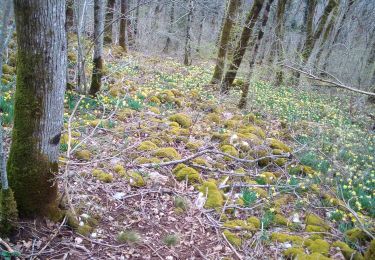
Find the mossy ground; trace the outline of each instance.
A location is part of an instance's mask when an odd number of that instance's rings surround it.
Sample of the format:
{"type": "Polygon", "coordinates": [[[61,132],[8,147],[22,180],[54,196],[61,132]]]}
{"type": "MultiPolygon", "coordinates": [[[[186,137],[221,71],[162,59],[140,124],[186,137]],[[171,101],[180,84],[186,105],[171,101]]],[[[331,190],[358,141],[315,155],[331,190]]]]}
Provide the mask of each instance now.
{"type": "MultiPolygon", "coordinates": [[[[191,249],[191,236],[196,247],[204,254],[211,252],[214,259],[222,257],[235,258],[234,253],[224,240],[222,233],[241,255],[249,254],[255,258],[292,257],[299,255],[300,259],[329,258],[339,251],[345,258],[350,253],[356,253],[358,257],[362,256],[369,245],[370,239],[359,232],[344,233],[359,224],[351,213],[341,206],[340,201],[350,194],[355,197],[354,207],[361,221],[373,231],[372,211],[373,197],[367,190],[372,184],[365,184],[359,189],[360,180],[373,180],[370,159],[364,156],[355,160],[365,160],[360,169],[364,176],[351,175],[351,181],[335,182],[333,166],[328,169],[324,159],[311,153],[288,156],[301,146],[290,133],[297,133],[300,142],[304,138],[309,140],[307,148],[314,147],[308,118],[315,122],[320,120],[332,122],[335,112],[344,121],[344,114],[335,107],[331,108],[324,105],[325,115],[318,109],[324,102],[319,99],[318,105],[312,104],[310,96],[300,101],[310,105],[319,117],[303,115],[297,96],[284,87],[276,91],[275,98],[266,101],[262,94],[275,95],[264,82],[254,84],[254,88],[258,91],[251,109],[239,111],[234,105],[238,100],[238,92],[234,92],[223,102],[217,98],[216,90],[206,86],[212,75],[209,63],[185,67],[171,58],[148,57],[138,53],[130,53],[126,56],[117,58],[105,63],[109,78],[104,82],[103,91],[94,99],[85,96],[79,105],[72,124],[74,131],[73,148],[92,133],[82,146],[76,148],[74,162],[70,167],[70,198],[80,221],[85,214],[102,216],[98,225],[90,229],[85,222],[78,232],[96,239],[134,250],[132,257],[137,258],[141,253],[155,256],[152,250],[141,243],[147,243],[155,248],[165,248],[164,238],[171,234],[179,234],[179,242],[171,247],[182,260],[198,253],[191,249]],[[183,164],[173,164],[148,168],[139,166],[150,163],[164,163],[185,158],[197,152],[208,148],[223,152],[242,160],[252,160],[268,156],[255,163],[240,161],[219,154],[205,154],[183,164]],[[142,237],[137,243],[128,243],[128,238],[120,236],[128,229],[142,237]],[[348,247],[335,243],[338,238],[346,242],[348,247]],[[183,196],[184,204],[176,202],[176,196],[183,196]],[[344,197],[336,197],[339,187],[343,191],[344,197]],[[296,121],[297,116],[308,122],[296,121]],[[252,245],[257,245],[257,250],[253,250],[252,245]]],[[[77,93],[68,90],[65,100],[65,125],[79,97],[77,93]]],[[[65,129],[61,146],[61,169],[65,167],[67,142],[65,129]]],[[[352,140],[345,131],[356,134],[357,126],[340,130],[345,140],[352,140]]],[[[97,255],[104,257],[117,249],[101,247],[97,255]]],[[[341,154],[355,165],[348,146],[341,154]]],[[[170,253],[167,249],[157,251],[165,258],[170,253]]],[[[338,156],[334,149],[341,148],[335,144],[332,152],[338,156]]],[[[65,251],[62,246],[57,252],[65,251]]]]}

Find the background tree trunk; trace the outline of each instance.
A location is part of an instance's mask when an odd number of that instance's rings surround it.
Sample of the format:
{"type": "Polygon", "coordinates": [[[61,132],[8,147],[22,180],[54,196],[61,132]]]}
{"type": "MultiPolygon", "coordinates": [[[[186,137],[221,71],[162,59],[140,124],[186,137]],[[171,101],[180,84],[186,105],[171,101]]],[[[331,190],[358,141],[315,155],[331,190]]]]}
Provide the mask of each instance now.
{"type": "Polygon", "coordinates": [[[94,48],[93,67],[92,80],[90,89],[89,93],[95,96],[101,87],[101,82],[103,71],[103,44],[104,36],[103,32],[104,28],[104,20],[105,4],[105,0],[95,0],[94,5],[94,41],[95,45],[94,48]]]}
{"type": "Polygon", "coordinates": [[[50,215],[53,210],[57,210],[56,203],[57,185],[54,179],[58,171],[59,143],[63,124],[64,94],[66,83],[66,64],[65,1],[57,0],[49,0],[47,5],[44,0],[15,0],[14,4],[16,24],[18,49],[17,56],[17,83],[15,97],[14,123],[10,153],[7,168],[9,176],[9,183],[14,192],[20,216],[50,215]]]}
{"type": "Polygon", "coordinates": [[[249,67],[249,72],[247,76],[247,80],[245,81],[243,86],[242,88],[242,92],[238,107],[241,109],[245,108],[247,105],[247,98],[249,90],[251,80],[254,68],[254,66],[258,52],[260,43],[262,41],[264,34],[264,30],[267,24],[267,23],[269,16],[270,8],[274,0],[268,0],[268,1],[265,7],[262,19],[262,23],[259,29],[259,31],[257,37],[255,41],[253,50],[252,54],[250,58],[249,67]]]}
{"type": "Polygon", "coordinates": [[[170,11],[169,20],[168,34],[165,46],[163,50],[164,53],[168,53],[169,52],[169,48],[171,44],[171,34],[173,33],[174,23],[174,22],[175,4],[173,0],[171,3],[171,7],[170,11]]]}
{"type": "Polygon", "coordinates": [[[3,53],[6,48],[7,48],[8,42],[10,40],[12,31],[13,31],[13,27],[8,25],[11,19],[12,13],[12,1],[6,1],[5,6],[3,6],[2,14],[2,18],[0,32],[0,78],[2,77],[3,53]]]}
{"type": "Polygon", "coordinates": [[[105,20],[105,26],[104,28],[105,32],[104,41],[109,44],[113,43],[112,35],[112,31],[113,25],[112,27],[113,22],[114,12],[115,12],[114,7],[116,1],[114,0],[108,0],[106,11],[105,20]]]}
{"type": "Polygon", "coordinates": [[[226,53],[228,48],[228,44],[230,41],[230,37],[232,28],[235,21],[234,20],[234,16],[239,6],[240,2],[239,0],[229,0],[229,4],[227,10],[226,16],[225,17],[222,28],[218,54],[216,61],[216,65],[215,65],[213,77],[211,81],[212,84],[216,84],[221,82],[222,77],[224,69],[226,53]]]}
{"type": "MultiPolygon", "coordinates": [[[[284,19],[286,4],[287,0],[279,0],[278,2],[276,14],[276,32],[275,30],[276,36],[275,52],[277,58],[277,62],[280,63],[283,59],[284,55],[283,51],[284,33],[284,23],[285,23],[284,19]]],[[[280,86],[282,84],[283,80],[283,72],[280,65],[278,65],[276,71],[276,77],[275,84],[276,86],[280,86]]]]}
{"type": "Polygon", "coordinates": [[[233,60],[221,84],[221,93],[227,93],[232,85],[242,61],[248,45],[248,43],[251,37],[253,29],[264,2],[264,0],[254,0],[253,5],[246,19],[245,25],[242,31],[240,39],[234,51],[233,60]]]}
{"type": "Polygon", "coordinates": [[[191,49],[191,30],[193,14],[193,10],[194,0],[188,0],[189,2],[189,11],[187,19],[186,33],[185,42],[184,62],[184,65],[189,66],[192,64],[191,49]]]}
{"type": "Polygon", "coordinates": [[[126,19],[127,11],[127,0],[121,0],[121,18],[120,20],[119,45],[123,48],[124,52],[127,52],[126,39],[127,17],[126,19]]]}

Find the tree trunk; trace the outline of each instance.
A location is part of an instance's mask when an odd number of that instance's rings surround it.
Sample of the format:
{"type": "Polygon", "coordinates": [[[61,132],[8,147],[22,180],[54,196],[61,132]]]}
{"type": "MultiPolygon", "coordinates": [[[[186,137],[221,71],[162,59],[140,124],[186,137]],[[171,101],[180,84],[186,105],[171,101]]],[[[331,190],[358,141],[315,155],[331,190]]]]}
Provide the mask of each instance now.
{"type": "Polygon", "coordinates": [[[259,47],[264,35],[264,30],[267,24],[267,23],[269,16],[270,8],[274,0],[268,0],[267,4],[266,4],[262,18],[262,23],[259,29],[259,31],[256,39],[254,43],[254,46],[251,58],[250,59],[249,68],[249,72],[247,76],[247,79],[244,84],[242,88],[242,92],[240,100],[238,106],[241,110],[247,106],[247,99],[251,80],[257,55],[258,53],[259,47]]]}
{"type": "Polygon", "coordinates": [[[218,55],[216,60],[216,64],[214,70],[213,79],[212,77],[211,83],[214,84],[220,83],[223,75],[224,67],[225,63],[225,59],[228,47],[228,43],[230,42],[230,38],[231,32],[234,22],[234,16],[239,6],[240,2],[239,0],[229,0],[229,3],[226,15],[224,21],[223,19],[223,24],[222,28],[220,41],[219,46],[218,55]]]}
{"type": "Polygon", "coordinates": [[[4,7],[3,8],[2,15],[3,15],[1,23],[0,34],[0,79],[2,76],[3,54],[3,51],[7,48],[8,42],[11,38],[9,34],[11,34],[13,30],[9,30],[9,25],[12,12],[12,1],[7,1],[4,7]]]}
{"type": "Polygon", "coordinates": [[[237,72],[240,66],[248,45],[250,39],[252,34],[253,29],[264,2],[264,0],[254,0],[253,6],[247,16],[244,28],[243,28],[240,39],[234,51],[233,60],[221,84],[221,93],[228,93],[229,89],[233,83],[234,80],[237,74],[237,72]]]}
{"type": "Polygon", "coordinates": [[[184,64],[184,65],[189,66],[192,64],[191,51],[191,29],[193,13],[193,1],[195,0],[188,0],[189,2],[189,11],[187,19],[186,33],[185,42],[184,64]]]}
{"type": "Polygon", "coordinates": [[[166,39],[166,44],[163,50],[164,53],[168,53],[169,52],[169,48],[171,44],[171,35],[173,32],[174,24],[174,20],[175,4],[173,0],[171,3],[171,4],[169,24],[167,40],[166,39]]]}
{"type": "Polygon", "coordinates": [[[101,80],[103,72],[103,45],[104,37],[103,33],[104,27],[105,0],[95,0],[94,3],[94,40],[95,46],[94,46],[93,69],[91,86],[89,91],[90,95],[96,96],[97,92],[100,91],[101,85],[101,80]]]}
{"type": "Polygon", "coordinates": [[[127,11],[127,0],[121,0],[121,18],[120,20],[119,45],[123,48],[124,52],[127,52],[126,39],[127,17],[126,19],[127,11]]]}
{"type": "Polygon", "coordinates": [[[56,213],[57,207],[56,203],[57,189],[55,177],[58,172],[59,143],[63,124],[64,100],[64,94],[66,83],[66,69],[67,63],[66,54],[65,15],[65,1],[57,0],[49,0],[47,5],[43,0],[14,0],[14,4],[17,35],[17,81],[15,97],[14,123],[10,153],[7,168],[10,186],[14,192],[20,216],[34,216],[39,215],[44,216],[56,213]]]}
{"type": "Polygon", "coordinates": [[[116,1],[114,0],[108,0],[106,11],[105,20],[105,26],[104,31],[105,29],[104,35],[105,33],[104,39],[105,43],[111,44],[112,43],[113,43],[112,35],[112,31],[113,25],[112,27],[113,22],[114,12],[115,12],[114,7],[116,1]]]}
{"type": "MultiPolygon", "coordinates": [[[[137,0],[136,12],[135,16],[134,25],[134,38],[136,39],[138,34],[138,30],[139,14],[140,0],[137,0]]],[[[173,6],[174,5],[174,1],[172,1],[173,6]]]]}
{"type": "Polygon", "coordinates": [[[323,71],[326,71],[328,66],[328,62],[332,53],[333,49],[334,49],[333,46],[337,43],[338,37],[340,34],[343,27],[343,25],[346,20],[352,5],[353,5],[356,0],[349,0],[348,5],[345,11],[341,20],[340,24],[337,25],[337,30],[334,35],[333,39],[330,45],[329,47],[328,45],[328,51],[324,60],[323,66],[322,67],[323,71]]]}
{"type": "MultiPolygon", "coordinates": [[[[284,21],[285,9],[287,0],[279,0],[278,2],[276,18],[276,31],[275,31],[277,39],[276,41],[275,50],[278,64],[282,61],[284,56],[282,42],[283,44],[284,38],[284,21]]],[[[276,86],[280,86],[282,84],[283,80],[283,72],[280,65],[278,65],[276,71],[276,77],[275,84],[276,86]]]]}
{"type": "Polygon", "coordinates": [[[309,59],[313,50],[315,44],[318,40],[320,37],[322,33],[324,28],[326,27],[326,23],[329,16],[337,4],[336,0],[330,0],[325,8],[323,13],[320,19],[316,29],[315,32],[312,31],[314,14],[316,5],[316,0],[309,0],[309,6],[308,31],[306,41],[304,47],[302,51],[302,55],[303,63],[305,64],[309,59]]]}
{"type": "Polygon", "coordinates": [[[73,4],[74,6],[74,1],[72,0],[67,0],[66,3],[66,31],[67,33],[71,32],[74,25],[74,9],[73,4]]]}

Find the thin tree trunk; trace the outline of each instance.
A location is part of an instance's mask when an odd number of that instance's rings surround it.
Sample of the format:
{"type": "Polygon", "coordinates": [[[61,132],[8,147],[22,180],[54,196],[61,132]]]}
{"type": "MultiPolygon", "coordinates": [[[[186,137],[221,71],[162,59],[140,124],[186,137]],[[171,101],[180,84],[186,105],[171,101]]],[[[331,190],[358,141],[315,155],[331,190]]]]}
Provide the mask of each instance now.
{"type": "Polygon", "coordinates": [[[170,15],[169,18],[170,18],[169,21],[168,35],[167,37],[166,44],[163,50],[164,53],[168,53],[169,52],[169,48],[171,44],[171,35],[173,32],[174,24],[174,20],[175,4],[173,0],[171,3],[170,15]]]}
{"type": "Polygon", "coordinates": [[[302,53],[302,57],[303,63],[306,63],[314,45],[314,35],[313,24],[315,11],[317,3],[317,0],[308,0],[307,7],[307,16],[305,13],[306,19],[306,35],[305,42],[303,46],[301,51],[302,53]]]}
{"type": "Polygon", "coordinates": [[[114,6],[116,1],[114,0],[108,0],[106,11],[105,20],[105,24],[104,31],[105,29],[104,35],[105,33],[104,39],[105,43],[109,44],[113,43],[112,34],[113,23],[114,11],[115,13],[114,6]]]}
{"type": "MultiPolygon", "coordinates": [[[[277,62],[280,63],[283,59],[284,55],[282,43],[284,42],[284,19],[286,4],[287,0],[279,0],[278,2],[276,20],[277,25],[276,26],[276,36],[277,38],[275,48],[276,52],[277,62]]],[[[283,72],[281,68],[281,66],[277,66],[276,73],[276,77],[275,84],[276,86],[280,86],[282,84],[283,80],[283,72]]]]}
{"type": "Polygon", "coordinates": [[[344,13],[340,23],[337,27],[338,27],[337,30],[334,35],[333,39],[331,43],[328,47],[328,51],[324,60],[324,62],[322,66],[323,71],[326,71],[328,66],[328,63],[332,54],[333,48],[334,50],[333,46],[337,43],[338,39],[338,37],[340,34],[343,27],[344,22],[345,22],[350,11],[351,7],[356,1],[357,0],[349,0],[348,5],[344,13]]]}
{"type": "Polygon", "coordinates": [[[3,17],[0,31],[0,78],[2,77],[3,53],[3,51],[7,48],[8,42],[10,38],[9,34],[13,31],[13,29],[9,30],[9,23],[11,18],[12,8],[12,1],[6,1],[6,3],[3,9],[2,13],[3,17]]]}
{"type": "Polygon", "coordinates": [[[184,61],[184,65],[189,66],[192,64],[191,51],[191,29],[193,13],[193,5],[194,0],[188,0],[189,2],[189,11],[187,19],[186,33],[185,40],[185,46],[184,61]]]}
{"type": "Polygon", "coordinates": [[[247,106],[247,99],[251,80],[257,55],[258,53],[259,47],[264,35],[264,30],[267,24],[267,23],[269,16],[270,8],[274,0],[268,0],[267,4],[266,4],[262,18],[262,23],[259,29],[259,31],[256,39],[254,43],[254,46],[251,58],[250,59],[249,68],[249,72],[247,76],[247,79],[244,84],[242,88],[242,92],[240,100],[238,106],[241,110],[247,106]]]}
{"type": "Polygon", "coordinates": [[[127,52],[126,39],[126,35],[127,21],[126,17],[127,13],[127,0],[121,0],[121,18],[120,20],[119,45],[123,48],[124,52],[127,52]]]}
{"type": "Polygon", "coordinates": [[[327,20],[329,16],[337,4],[336,0],[330,0],[325,8],[323,13],[320,19],[316,29],[313,33],[312,26],[314,15],[316,4],[316,0],[309,0],[309,2],[313,2],[309,5],[309,13],[308,24],[309,22],[308,29],[309,29],[307,38],[303,49],[302,52],[303,63],[305,64],[308,60],[310,57],[314,47],[315,43],[317,42],[321,35],[326,25],[327,20]]]}
{"type": "Polygon", "coordinates": [[[74,10],[73,5],[74,7],[74,1],[72,0],[67,0],[66,3],[66,31],[67,33],[71,32],[72,29],[74,25],[74,10]]]}
{"type": "MultiPolygon", "coordinates": [[[[140,0],[137,0],[136,12],[135,16],[134,25],[134,38],[136,39],[138,35],[138,30],[139,14],[140,0]]],[[[172,1],[173,6],[174,5],[174,1],[172,1]]]]}
{"type": "Polygon", "coordinates": [[[221,84],[221,93],[227,93],[232,85],[242,61],[252,34],[253,29],[264,2],[264,0],[254,0],[253,6],[248,14],[240,39],[234,51],[233,60],[228,70],[225,75],[221,84]]]}
{"type": "Polygon", "coordinates": [[[215,84],[220,83],[222,78],[224,69],[226,53],[227,53],[228,45],[231,39],[230,38],[231,32],[234,22],[234,16],[239,6],[240,2],[239,0],[229,0],[229,4],[227,10],[227,12],[223,21],[223,26],[222,28],[220,40],[218,54],[216,61],[216,64],[214,70],[213,77],[211,81],[212,84],[215,84]]]}
{"type": "Polygon", "coordinates": [[[65,15],[66,8],[65,1],[57,0],[49,0],[47,5],[43,0],[14,0],[14,4],[17,35],[17,81],[15,97],[14,123],[10,153],[7,168],[10,186],[14,192],[20,216],[28,216],[56,214],[57,208],[56,198],[57,194],[57,184],[55,180],[58,168],[59,143],[63,124],[64,94],[66,83],[66,68],[67,64],[66,55],[65,15]]]}
{"type": "Polygon", "coordinates": [[[94,96],[96,96],[97,92],[100,91],[103,71],[103,45],[104,37],[103,33],[104,27],[105,0],[95,0],[94,3],[94,41],[95,45],[94,48],[93,67],[92,80],[90,89],[89,93],[94,96]]]}

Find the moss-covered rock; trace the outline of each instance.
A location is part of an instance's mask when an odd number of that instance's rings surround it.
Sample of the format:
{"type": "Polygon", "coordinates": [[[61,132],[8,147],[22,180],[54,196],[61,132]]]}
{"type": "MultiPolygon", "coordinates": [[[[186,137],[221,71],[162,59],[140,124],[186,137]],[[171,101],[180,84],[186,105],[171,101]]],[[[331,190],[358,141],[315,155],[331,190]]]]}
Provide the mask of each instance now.
{"type": "Polygon", "coordinates": [[[109,183],[113,181],[113,176],[109,173],[107,173],[102,170],[98,169],[94,169],[92,172],[92,175],[99,180],[103,182],[109,183]]]}
{"type": "Polygon", "coordinates": [[[234,220],[229,220],[224,223],[223,226],[228,228],[241,230],[256,231],[256,227],[253,224],[246,221],[244,220],[236,219],[234,220]]]}
{"type": "Polygon", "coordinates": [[[150,141],[145,141],[141,142],[139,146],[137,148],[138,151],[152,151],[157,149],[159,147],[156,144],[150,141]]]}
{"type": "MultiPolygon", "coordinates": [[[[239,152],[238,151],[234,146],[230,145],[224,145],[220,147],[220,150],[225,153],[235,157],[238,157],[239,156],[239,152]]],[[[232,160],[228,157],[225,157],[226,160],[232,160]]]]}
{"type": "Polygon", "coordinates": [[[126,171],[124,167],[120,164],[117,164],[113,166],[113,169],[119,176],[124,177],[126,175],[126,171]]]}
{"type": "Polygon", "coordinates": [[[355,242],[356,243],[365,241],[369,239],[368,235],[362,230],[359,228],[352,228],[354,229],[347,230],[345,233],[346,236],[351,242],[355,242]]]}
{"type": "Polygon", "coordinates": [[[285,144],[279,140],[272,138],[268,138],[267,141],[269,142],[269,146],[273,149],[279,149],[283,151],[284,152],[288,153],[292,151],[290,147],[289,147],[285,144]]]}
{"type": "MultiPolygon", "coordinates": [[[[364,259],[362,255],[360,253],[353,249],[348,246],[345,242],[339,241],[335,241],[332,245],[332,247],[339,247],[346,260],[362,260],[364,259]]],[[[364,258],[367,259],[375,259],[375,255],[374,254],[373,258],[364,258]]]]}
{"type": "Polygon", "coordinates": [[[322,239],[318,239],[314,240],[309,240],[305,242],[305,244],[311,253],[318,253],[323,255],[327,255],[329,254],[330,244],[326,241],[322,239]]]}
{"type": "Polygon", "coordinates": [[[82,224],[84,225],[80,225],[77,229],[77,233],[81,234],[83,236],[88,236],[93,230],[93,229],[90,225],[86,224],[82,224]]]}
{"type": "Polygon", "coordinates": [[[154,154],[156,157],[163,158],[167,158],[172,160],[181,159],[181,157],[179,153],[172,147],[168,147],[164,148],[160,148],[156,150],[154,154]]]}
{"type": "Polygon", "coordinates": [[[274,221],[277,225],[286,226],[287,226],[289,222],[287,218],[280,214],[276,214],[275,217],[274,221]]]}
{"type": "Polygon", "coordinates": [[[174,93],[170,90],[165,90],[161,92],[157,95],[157,98],[163,103],[170,102],[174,102],[175,98],[175,97],[174,93]]]}
{"type": "Polygon", "coordinates": [[[264,172],[260,174],[260,176],[264,182],[268,183],[266,184],[271,184],[276,182],[277,178],[274,174],[275,173],[269,172],[264,172]]]}
{"type": "Polygon", "coordinates": [[[223,206],[224,202],[224,197],[222,193],[218,188],[214,180],[211,180],[204,182],[202,186],[198,190],[203,193],[207,198],[207,199],[204,206],[207,208],[217,208],[223,206]]]}
{"type": "Polygon", "coordinates": [[[285,250],[284,249],[283,255],[289,259],[298,259],[297,256],[300,255],[304,254],[305,252],[303,248],[299,247],[292,247],[290,248],[289,248],[285,250]]]}
{"type": "Polygon", "coordinates": [[[199,172],[194,169],[195,168],[187,167],[183,167],[175,171],[176,179],[179,181],[183,181],[187,179],[189,184],[201,182],[199,181],[201,180],[199,172]]]}
{"type": "Polygon", "coordinates": [[[317,173],[309,166],[301,165],[297,165],[295,166],[290,166],[288,169],[289,174],[292,175],[302,175],[304,176],[309,175],[313,175],[317,173]]]}
{"type": "Polygon", "coordinates": [[[212,122],[218,124],[221,122],[221,116],[217,113],[210,113],[208,114],[207,114],[205,118],[208,122],[212,122]]]}
{"type": "Polygon", "coordinates": [[[256,126],[248,126],[240,128],[238,132],[243,134],[252,133],[250,134],[255,134],[256,136],[261,138],[264,139],[266,138],[266,134],[265,133],[260,127],[256,126]]]}
{"type": "Polygon", "coordinates": [[[375,240],[372,240],[366,252],[365,251],[364,259],[375,259],[375,240]]]}
{"type": "Polygon", "coordinates": [[[131,171],[127,173],[127,178],[129,181],[130,186],[135,187],[144,187],[146,184],[144,179],[140,173],[133,171],[131,171]]]}
{"type": "Polygon", "coordinates": [[[330,229],[329,225],[321,218],[315,214],[311,213],[306,215],[306,220],[305,218],[306,226],[306,231],[309,232],[324,232],[330,229]]]}
{"type": "Polygon", "coordinates": [[[261,223],[260,219],[254,216],[252,216],[248,218],[247,219],[246,221],[251,224],[256,228],[259,229],[261,227],[261,223]]]}
{"type": "Polygon", "coordinates": [[[91,158],[91,152],[89,150],[85,149],[86,150],[81,150],[76,152],[75,155],[76,158],[80,160],[89,161],[91,158]]]}
{"type": "Polygon", "coordinates": [[[226,238],[230,244],[231,244],[236,247],[240,247],[242,243],[242,242],[241,238],[234,233],[233,233],[228,230],[224,230],[224,232],[223,233],[226,238]]]}
{"type": "Polygon", "coordinates": [[[188,128],[192,126],[192,119],[187,115],[182,113],[178,113],[178,114],[173,115],[169,117],[169,120],[173,122],[177,122],[180,126],[184,128],[188,128]]]}
{"type": "Polygon", "coordinates": [[[280,233],[275,232],[271,234],[271,240],[275,242],[279,242],[283,243],[287,242],[291,242],[296,245],[303,245],[305,240],[303,237],[281,233],[280,233]]]}

